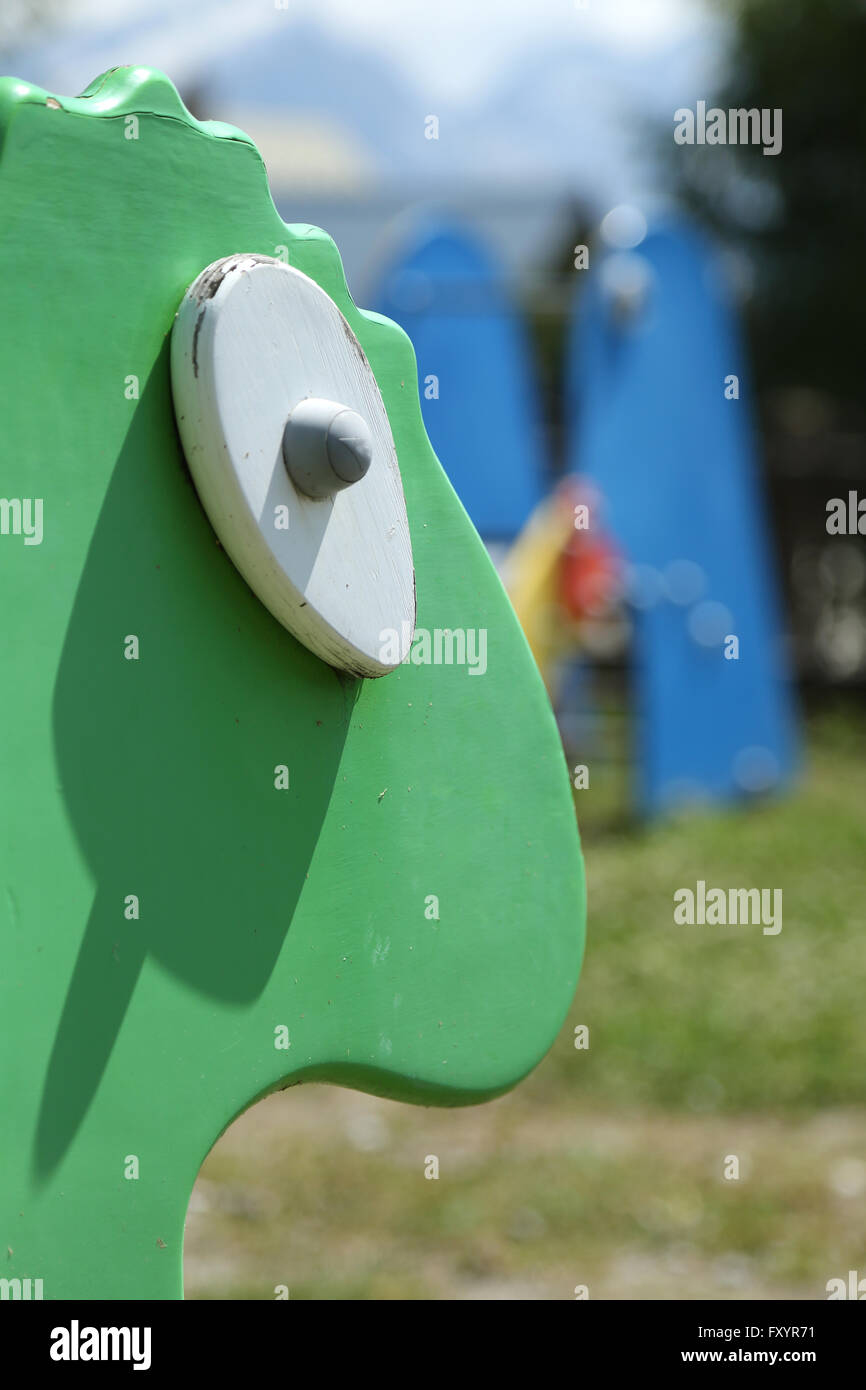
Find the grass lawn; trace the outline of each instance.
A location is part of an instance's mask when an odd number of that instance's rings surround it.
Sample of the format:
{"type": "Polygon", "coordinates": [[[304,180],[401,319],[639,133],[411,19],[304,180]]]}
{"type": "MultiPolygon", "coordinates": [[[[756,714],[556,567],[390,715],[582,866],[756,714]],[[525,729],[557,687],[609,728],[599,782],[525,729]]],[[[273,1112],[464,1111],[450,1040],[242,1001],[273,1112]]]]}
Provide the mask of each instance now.
{"type": "Polygon", "coordinates": [[[301,1087],[271,1097],[240,1117],[203,1165],[189,1209],[185,1262],[188,1298],[273,1298],[276,1285],[287,1285],[292,1298],[573,1298],[576,1285],[587,1285],[590,1298],[823,1298],[828,1279],[866,1270],[866,955],[863,926],[866,915],[866,724],[827,713],[810,724],[808,765],[795,796],[746,811],[695,814],[644,830],[594,831],[593,789],[575,793],[584,831],[589,889],[589,939],[584,973],[572,1012],[548,1058],[514,1094],[474,1110],[421,1110],[326,1087],[301,1087]],[[677,926],[673,920],[673,893],[702,879],[711,887],[782,888],[783,927],[774,937],[755,927],[677,926]],[[439,1157],[439,1181],[424,1179],[425,1157],[439,1157]],[[589,1049],[573,1048],[577,1024],[589,1026],[589,1049]]]}

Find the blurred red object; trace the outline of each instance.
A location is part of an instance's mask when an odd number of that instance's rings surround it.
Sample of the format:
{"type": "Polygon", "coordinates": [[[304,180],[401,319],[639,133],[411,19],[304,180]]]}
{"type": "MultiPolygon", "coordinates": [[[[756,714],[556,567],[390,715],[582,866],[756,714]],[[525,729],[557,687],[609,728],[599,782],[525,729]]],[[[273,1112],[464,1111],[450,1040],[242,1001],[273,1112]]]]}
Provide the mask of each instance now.
{"type": "Polygon", "coordinates": [[[560,555],[556,586],[558,602],[571,619],[577,621],[605,616],[615,605],[621,595],[622,566],[621,558],[613,542],[600,526],[598,496],[578,480],[568,479],[562,484],[557,496],[557,503],[571,509],[574,523],[560,555]]]}

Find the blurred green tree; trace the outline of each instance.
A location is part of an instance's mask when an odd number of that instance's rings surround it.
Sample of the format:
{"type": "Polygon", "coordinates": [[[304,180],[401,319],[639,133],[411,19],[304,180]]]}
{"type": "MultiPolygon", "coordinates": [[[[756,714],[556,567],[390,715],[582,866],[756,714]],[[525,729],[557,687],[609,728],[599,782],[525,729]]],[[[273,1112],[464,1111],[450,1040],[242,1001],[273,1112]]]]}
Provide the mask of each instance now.
{"type": "Polygon", "coordinates": [[[862,404],[866,382],[866,278],[863,261],[866,244],[866,105],[863,86],[866,69],[866,3],[862,0],[714,0],[734,24],[733,44],[723,84],[710,103],[725,108],[780,108],[783,114],[783,145],[778,156],[765,155],[759,145],[677,146],[672,153],[675,180],[681,197],[729,243],[748,252],[754,274],[749,309],[750,333],[758,390],[802,385],[831,394],[839,403],[862,404]]]}

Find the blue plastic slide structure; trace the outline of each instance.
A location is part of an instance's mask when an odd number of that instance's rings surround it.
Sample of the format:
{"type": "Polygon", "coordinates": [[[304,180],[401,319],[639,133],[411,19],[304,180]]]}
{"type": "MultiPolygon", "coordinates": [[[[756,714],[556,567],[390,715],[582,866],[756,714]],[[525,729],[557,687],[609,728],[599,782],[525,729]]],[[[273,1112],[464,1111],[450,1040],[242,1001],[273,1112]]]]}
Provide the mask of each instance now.
{"type": "Polygon", "coordinates": [[[427,222],[402,247],[384,274],[377,308],[404,327],[415,345],[424,422],[439,459],[483,540],[496,543],[511,541],[549,487],[531,358],[523,324],[509,297],[499,265],[483,245],[458,227],[427,222]]]}
{"type": "Polygon", "coordinates": [[[780,788],[795,770],[799,736],[784,651],[773,554],[756,460],[750,401],[729,289],[714,252],[694,229],[673,223],[650,232],[634,249],[613,251],[592,267],[572,326],[567,377],[571,469],[594,482],[603,498],[601,518],[628,561],[627,598],[634,616],[634,702],[637,713],[637,808],[649,815],[692,800],[726,800],[780,788]]]}

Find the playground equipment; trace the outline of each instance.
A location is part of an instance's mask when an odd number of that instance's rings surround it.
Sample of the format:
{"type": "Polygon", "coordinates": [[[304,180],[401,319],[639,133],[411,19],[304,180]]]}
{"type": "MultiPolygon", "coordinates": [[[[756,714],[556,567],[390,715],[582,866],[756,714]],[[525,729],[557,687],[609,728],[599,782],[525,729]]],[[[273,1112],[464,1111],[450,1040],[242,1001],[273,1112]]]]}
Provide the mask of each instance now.
{"type": "Polygon", "coordinates": [[[648,814],[697,799],[727,799],[778,789],[793,775],[797,760],[797,734],[782,638],[769,535],[757,475],[746,377],[724,280],[710,251],[695,230],[673,223],[653,231],[635,246],[610,252],[589,281],[573,326],[568,381],[573,410],[571,467],[596,488],[602,500],[593,523],[611,537],[626,563],[626,596],[633,619],[633,699],[637,711],[637,803],[648,814]]]}
{"type": "MultiPolygon", "coordinates": [[[[2,1032],[0,1199],[5,1286],[24,1298],[179,1298],[186,1203],[202,1160],[220,1133],[259,1096],[310,1079],[422,1104],[459,1105],[494,1097],[519,1081],[551,1046],[575,991],[583,940],[583,872],[573,806],[554,719],[527,645],[490,561],[435,458],[422,425],[411,344],[396,325],[351,303],[336,248],[324,232],[277,217],[257,150],[239,130],[191,118],[167,78],[144,68],[108,71],[74,100],[10,78],[0,82],[0,195],[4,489],[0,550],[5,641],[0,1021],[2,1032]],[[484,664],[460,656],[483,642],[484,664]]],[[[498,511],[492,486],[490,518],[508,529],[526,501],[498,511]]],[[[451,390],[457,379],[439,362],[423,362],[451,390]]],[[[483,375],[485,346],[478,340],[472,360],[483,375]]]]}
{"type": "Polygon", "coordinates": [[[420,224],[384,273],[379,307],[406,330],[415,346],[425,427],[450,480],[480,535],[489,543],[511,542],[549,488],[539,417],[524,326],[503,285],[501,271],[489,251],[460,227],[430,221],[420,224]]]}
{"type": "Polygon", "coordinates": [[[609,538],[591,518],[598,510],[595,491],[582,486],[578,478],[566,477],[534,511],[506,557],[502,570],[508,592],[556,708],[564,666],[574,661],[586,644],[588,626],[617,620],[623,580],[622,560],[609,538]]]}

